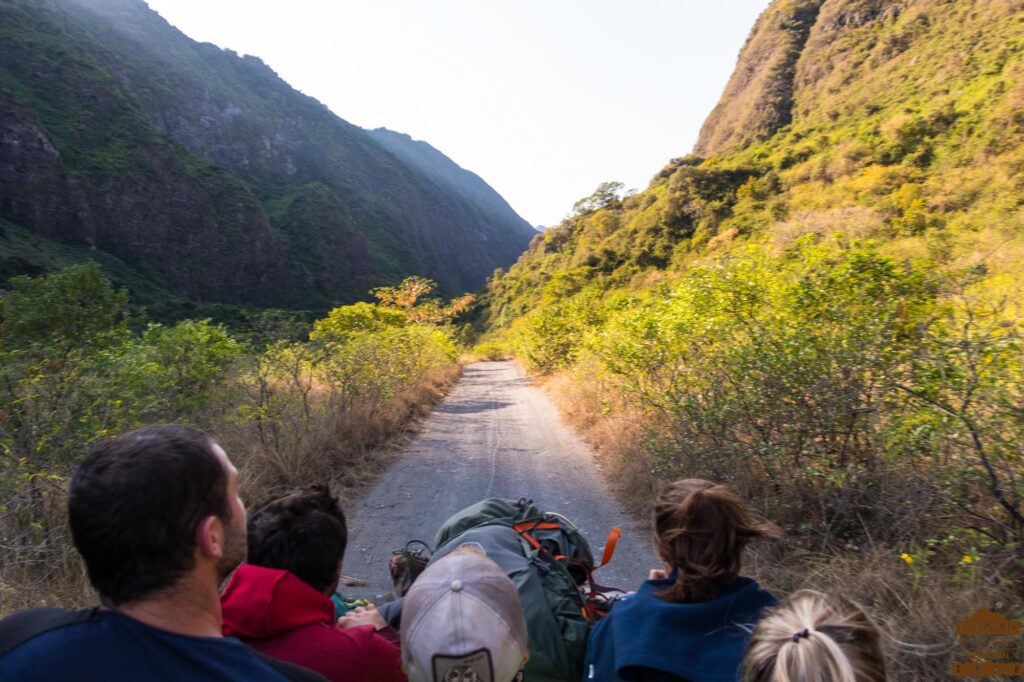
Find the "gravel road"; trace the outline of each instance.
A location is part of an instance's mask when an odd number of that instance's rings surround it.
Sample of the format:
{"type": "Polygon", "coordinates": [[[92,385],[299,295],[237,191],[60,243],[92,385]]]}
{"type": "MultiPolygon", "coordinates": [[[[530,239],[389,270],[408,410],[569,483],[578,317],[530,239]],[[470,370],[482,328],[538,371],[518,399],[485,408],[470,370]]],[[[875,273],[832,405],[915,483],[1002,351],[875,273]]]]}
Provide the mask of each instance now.
{"type": "Polygon", "coordinates": [[[369,586],[344,588],[347,597],[371,597],[391,591],[386,564],[391,550],[414,538],[431,543],[440,525],[455,512],[486,497],[531,498],[542,510],[559,512],[573,520],[590,542],[596,557],[600,557],[609,529],[619,525],[623,532],[613,561],[595,574],[602,584],[633,590],[647,575],[648,569],[657,566],[648,533],[637,529],[636,520],[626,516],[603,480],[590,449],[562,423],[556,408],[540,388],[531,386],[521,367],[512,362],[482,362],[466,366],[459,384],[423,425],[422,431],[348,514],[350,537],[342,574],[367,580],[369,586]]]}

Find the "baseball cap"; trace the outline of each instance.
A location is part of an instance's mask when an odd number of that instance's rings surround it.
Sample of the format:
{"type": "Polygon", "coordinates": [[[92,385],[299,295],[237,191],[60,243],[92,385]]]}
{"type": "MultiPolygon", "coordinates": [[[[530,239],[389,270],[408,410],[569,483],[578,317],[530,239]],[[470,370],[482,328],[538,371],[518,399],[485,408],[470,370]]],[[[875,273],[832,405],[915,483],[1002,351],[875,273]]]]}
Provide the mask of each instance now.
{"type": "Polygon", "coordinates": [[[510,682],[516,678],[529,656],[526,624],[516,587],[494,562],[480,552],[456,551],[430,565],[416,580],[405,597],[402,619],[402,659],[409,682],[510,682]]]}

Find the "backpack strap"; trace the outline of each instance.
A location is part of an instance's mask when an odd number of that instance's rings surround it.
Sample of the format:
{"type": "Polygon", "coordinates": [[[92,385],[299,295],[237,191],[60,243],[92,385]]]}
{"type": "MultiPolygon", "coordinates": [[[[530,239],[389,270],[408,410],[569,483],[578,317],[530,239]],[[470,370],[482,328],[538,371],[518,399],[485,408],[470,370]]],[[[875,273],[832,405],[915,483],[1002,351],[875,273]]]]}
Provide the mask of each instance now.
{"type": "Polygon", "coordinates": [[[596,570],[608,564],[614,555],[617,545],[621,535],[621,529],[618,527],[614,527],[609,533],[608,537],[607,537],[601,562],[593,569],[596,570]]]}
{"type": "Polygon", "coordinates": [[[68,610],[44,607],[30,609],[13,614],[0,622],[0,657],[28,641],[38,636],[63,627],[102,619],[106,615],[99,607],[77,610],[68,610]]]}

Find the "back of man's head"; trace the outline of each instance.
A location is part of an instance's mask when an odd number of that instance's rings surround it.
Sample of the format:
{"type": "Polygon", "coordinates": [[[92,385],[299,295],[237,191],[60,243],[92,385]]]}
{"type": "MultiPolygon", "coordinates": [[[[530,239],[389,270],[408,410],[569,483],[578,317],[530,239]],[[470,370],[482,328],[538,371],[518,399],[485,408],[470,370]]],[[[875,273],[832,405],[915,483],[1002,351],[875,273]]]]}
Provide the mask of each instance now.
{"type": "Polygon", "coordinates": [[[232,513],[227,494],[228,472],[216,455],[212,440],[200,430],[180,425],[160,425],[140,428],[93,447],[73,475],[69,498],[69,518],[74,544],[84,559],[91,583],[103,598],[114,605],[133,602],[175,585],[195,565],[196,529],[201,520],[212,515],[227,521],[232,513]]]}
{"type": "Polygon", "coordinates": [[[347,543],[347,528],[344,515],[337,501],[326,486],[315,485],[305,489],[287,493],[262,504],[250,515],[248,529],[248,562],[254,565],[289,571],[319,592],[325,593],[334,590],[338,571],[347,543]]]}

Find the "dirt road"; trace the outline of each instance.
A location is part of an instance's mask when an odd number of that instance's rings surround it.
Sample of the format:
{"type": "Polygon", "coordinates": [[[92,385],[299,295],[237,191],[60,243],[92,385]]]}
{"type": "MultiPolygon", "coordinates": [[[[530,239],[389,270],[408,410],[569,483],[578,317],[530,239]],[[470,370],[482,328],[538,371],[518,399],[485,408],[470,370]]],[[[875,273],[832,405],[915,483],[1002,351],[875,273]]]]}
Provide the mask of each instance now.
{"type": "Polygon", "coordinates": [[[554,405],[540,389],[530,385],[521,367],[511,362],[484,362],[466,366],[460,383],[424,424],[420,434],[349,515],[350,540],[343,567],[344,575],[369,580],[369,586],[345,588],[346,596],[369,597],[390,591],[386,563],[391,550],[414,538],[431,543],[438,528],[453,513],[486,497],[531,498],[541,509],[563,513],[575,522],[590,542],[596,557],[600,556],[609,529],[620,525],[623,534],[613,561],[596,574],[602,583],[633,590],[657,564],[647,532],[636,530],[636,521],[625,516],[597,469],[592,452],[561,421],[554,405]]]}

